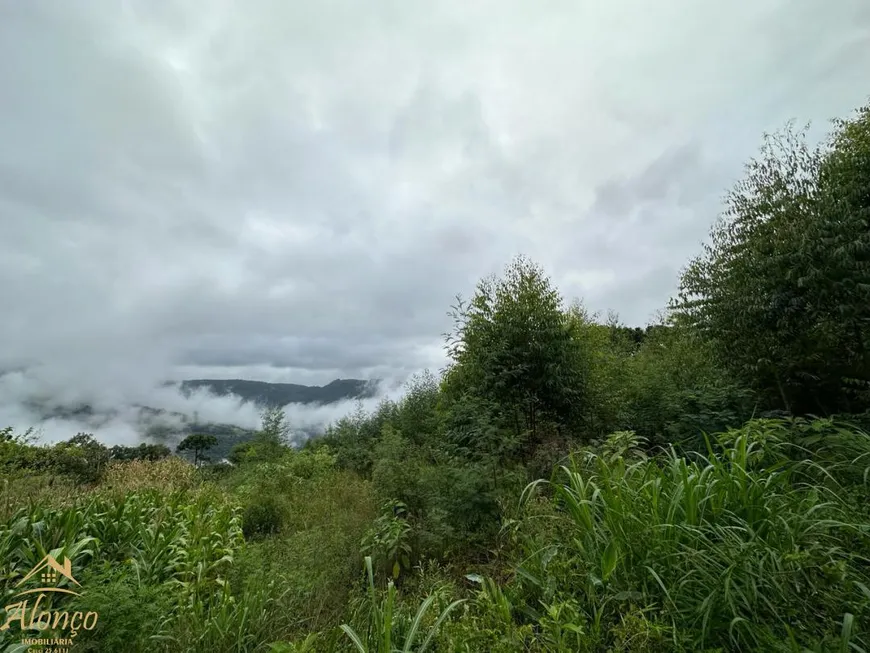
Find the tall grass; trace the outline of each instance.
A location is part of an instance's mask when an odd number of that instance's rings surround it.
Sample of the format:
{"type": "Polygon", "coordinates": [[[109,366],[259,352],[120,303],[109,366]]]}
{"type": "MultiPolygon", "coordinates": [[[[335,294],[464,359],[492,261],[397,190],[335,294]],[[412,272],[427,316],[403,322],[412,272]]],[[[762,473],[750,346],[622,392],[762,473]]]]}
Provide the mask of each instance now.
{"type": "Polygon", "coordinates": [[[422,631],[424,620],[438,595],[432,594],[425,599],[410,620],[397,611],[397,592],[393,581],[389,582],[385,593],[382,597],[375,586],[372,558],[368,555],[365,559],[368,583],[368,599],[362,611],[361,622],[364,626],[359,632],[346,623],[340,627],[360,653],[425,653],[433,643],[433,639],[451,612],[463,602],[462,600],[453,601],[443,609],[426,632],[422,631]]]}
{"type": "MultiPolygon", "coordinates": [[[[760,421],[723,435],[704,455],[690,462],[671,449],[652,459],[612,456],[608,460],[589,452],[561,468],[552,483],[556,525],[549,525],[550,539],[532,536],[525,538],[527,557],[517,571],[535,597],[545,605],[565,595],[578,600],[593,631],[619,620],[619,615],[637,604],[687,638],[695,649],[717,646],[732,650],[801,650],[800,647],[867,646],[867,637],[856,629],[870,607],[870,577],[867,515],[848,503],[838,478],[867,479],[859,470],[870,453],[870,437],[859,431],[848,432],[847,447],[838,449],[836,441],[797,432],[797,442],[787,437],[795,431],[782,422],[760,421]],[[829,469],[812,459],[814,451],[828,462],[829,469]]],[[[538,483],[530,485],[522,498],[527,506],[533,499],[538,483]]],[[[837,429],[832,438],[844,438],[846,434],[837,429]]]]}

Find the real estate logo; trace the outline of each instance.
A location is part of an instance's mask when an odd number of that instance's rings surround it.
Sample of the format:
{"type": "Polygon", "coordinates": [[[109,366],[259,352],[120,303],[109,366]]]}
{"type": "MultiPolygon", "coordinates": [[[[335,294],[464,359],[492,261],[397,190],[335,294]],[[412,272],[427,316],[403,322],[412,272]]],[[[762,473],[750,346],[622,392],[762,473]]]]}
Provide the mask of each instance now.
{"type": "Polygon", "coordinates": [[[71,614],[67,611],[45,609],[51,604],[51,597],[57,595],[81,596],[80,590],[81,584],[73,577],[71,561],[65,557],[62,565],[52,555],[47,555],[17,583],[16,588],[22,588],[11,597],[18,600],[5,606],[5,620],[0,627],[0,631],[10,631],[16,624],[21,632],[50,630],[56,632],[55,636],[42,638],[28,636],[22,637],[22,644],[31,647],[28,651],[59,652],[69,650],[80,629],[93,630],[96,626],[98,619],[98,613],[76,611],[71,614]],[[26,587],[37,582],[39,586],[30,588],[26,587]]]}

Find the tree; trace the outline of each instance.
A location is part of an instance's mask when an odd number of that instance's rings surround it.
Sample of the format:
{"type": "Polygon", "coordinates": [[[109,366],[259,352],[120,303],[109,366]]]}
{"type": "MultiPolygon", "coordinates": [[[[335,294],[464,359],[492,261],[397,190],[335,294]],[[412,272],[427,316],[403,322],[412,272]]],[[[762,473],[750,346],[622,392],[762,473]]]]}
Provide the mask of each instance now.
{"type": "Polygon", "coordinates": [[[718,365],[709,344],[696,337],[692,331],[671,328],[652,332],[634,355],[626,359],[623,369],[623,388],[620,394],[620,430],[631,429],[653,446],[672,444],[695,450],[703,446],[702,432],[715,433],[730,427],[738,427],[750,416],[754,407],[751,394],[718,365]]]}
{"type": "Polygon", "coordinates": [[[248,459],[253,459],[273,461],[281,457],[289,446],[291,430],[284,411],[279,408],[273,408],[265,411],[262,416],[262,425],[253,440],[251,449],[248,453],[248,459]]]}
{"type": "Polygon", "coordinates": [[[284,410],[280,408],[273,408],[265,410],[262,416],[262,425],[258,435],[265,441],[270,441],[282,445],[286,445],[289,441],[291,430],[285,414],[284,410]]]}
{"type": "Polygon", "coordinates": [[[567,315],[573,339],[583,353],[585,371],[583,417],[584,433],[592,437],[602,437],[618,428],[620,411],[624,408],[624,393],[627,375],[625,369],[628,359],[637,349],[627,327],[615,325],[613,318],[608,325],[599,323],[596,316],[590,315],[580,301],[576,301],[568,308],[567,315]]]}
{"type": "Polygon", "coordinates": [[[172,453],[169,448],[162,444],[152,444],[142,443],[136,447],[131,447],[120,445],[111,446],[110,453],[111,459],[124,461],[139,460],[156,461],[168,456],[172,453]]]}
{"type": "Polygon", "coordinates": [[[217,444],[217,437],[207,434],[191,434],[182,440],[176,448],[176,452],[192,451],[194,456],[193,463],[197,467],[200,460],[206,460],[203,453],[217,444]]]}
{"type": "Polygon", "coordinates": [[[479,282],[475,295],[467,305],[460,300],[452,313],[455,323],[454,332],[447,337],[448,354],[453,362],[445,378],[445,389],[457,398],[464,393],[491,399],[513,420],[515,432],[528,434],[532,445],[537,443],[542,422],[551,421],[559,427],[566,426],[577,413],[584,388],[582,353],[572,335],[570,323],[562,308],[561,298],[541,269],[525,258],[519,256],[507,268],[501,280],[491,277],[479,282]]]}
{"type": "Polygon", "coordinates": [[[59,472],[73,477],[81,483],[96,483],[101,479],[106,466],[110,459],[110,454],[108,449],[94,438],[92,434],[79,433],[67,441],[58,443],[51,449],[51,457],[55,468],[59,472]]]}
{"type": "Polygon", "coordinates": [[[820,219],[816,223],[814,232],[806,235],[813,261],[812,280],[818,287],[816,300],[810,307],[815,333],[824,338],[826,358],[822,371],[834,391],[840,391],[846,400],[837,407],[854,413],[870,408],[870,103],[858,110],[851,119],[835,121],[835,130],[828,143],[828,152],[821,164],[819,174],[820,219]]]}
{"type": "Polygon", "coordinates": [[[291,428],[286,418],[285,412],[280,408],[269,408],[262,413],[262,426],[252,439],[235,445],[230,452],[229,460],[235,464],[246,462],[265,461],[275,461],[286,453],[290,444],[291,428]]]}
{"type": "Polygon", "coordinates": [[[870,313],[870,192],[870,109],[865,107],[852,119],[838,122],[834,133],[823,146],[812,148],[806,143],[806,133],[789,127],[780,133],[766,136],[760,155],[748,164],[745,178],[728,194],[725,212],[712,231],[712,241],[684,272],[678,299],[672,305],[676,322],[687,326],[712,345],[720,363],[760,393],[766,405],[798,414],[856,410],[867,406],[870,371],[868,360],[870,313]]]}
{"type": "Polygon", "coordinates": [[[395,413],[393,419],[399,431],[403,433],[415,444],[421,444],[425,442],[433,443],[440,438],[440,422],[437,408],[439,401],[439,385],[438,380],[429,370],[425,371],[410,378],[405,386],[405,392],[402,398],[395,407],[395,413]]]}

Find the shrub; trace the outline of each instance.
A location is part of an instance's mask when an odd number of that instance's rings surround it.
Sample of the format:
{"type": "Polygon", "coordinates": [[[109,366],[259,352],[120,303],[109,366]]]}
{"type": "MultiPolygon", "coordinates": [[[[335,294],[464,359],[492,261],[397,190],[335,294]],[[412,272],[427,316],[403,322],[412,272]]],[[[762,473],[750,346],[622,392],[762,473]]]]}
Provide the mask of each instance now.
{"type": "Polygon", "coordinates": [[[362,542],[362,552],[369,555],[374,561],[375,567],[394,580],[398,579],[401,572],[409,570],[411,566],[411,559],[414,552],[411,543],[412,527],[407,520],[407,512],[406,507],[403,503],[393,500],[386,503],[382,508],[382,513],[375,521],[372,527],[366,534],[362,542]]]}
{"type": "Polygon", "coordinates": [[[79,433],[68,441],[56,444],[51,450],[51,459],[53,467],[58,473],[66,475],[83,484],[94,484],[100,481],[110,458],[109,450],[89,434],[79,433]]]}
{"type": "Polygon", "coordinates": [[[171,455],[171,450],[166,446],[162,444],[152,444],[142,443],[135,447],[116,445],[109,450],[112,460],[143,460],[156,461],[171,455]]]}
{"type": "Polygon", "coordinates": [[[244,509],[242,517],[242,530],[246,539],[252,539],[278,533],[281,529],[283,518],[281,509],[274,499],[266,497],[255,503],[250,504],[244,509]]]}

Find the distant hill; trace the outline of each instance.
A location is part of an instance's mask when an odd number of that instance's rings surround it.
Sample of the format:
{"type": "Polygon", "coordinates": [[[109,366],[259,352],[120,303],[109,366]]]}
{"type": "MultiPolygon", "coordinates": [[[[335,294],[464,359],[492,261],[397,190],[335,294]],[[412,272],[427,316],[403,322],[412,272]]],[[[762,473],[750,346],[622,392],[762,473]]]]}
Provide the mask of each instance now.
{"type": "MultiPolygon", "coordinates": [[[[337,379],[324,386],[307,386],[298,384],[274,383],[235,379],[194,379],[180,382],[168,382],[163,385],[177,387],[181,393],[189,396],[194,391],[204,389],[218,396],[236,396],[243,401],[254,403],[263,408],[277,408],[293,403],[323,405],[346,400],[364,399],[375,395],[379,382],[354,379],[337,379]]],[[[217,460],[227,455],[234,444],[251,439],[256,434],[253,430],[227,424],[199,422],[196,416],[139,405],[127,407],[135,409],[134,426],[144,438],[166,444],[172,448],[182,438],[192,433],[208,433],[218,437],[218,444],[210,454],[217,460]]],[[[42,421],[54,419],[79,421],[82,428],[99,436],[100,429],[123,413],[115,409],[97,411],[87,403],[65,404],[43,397],[27,399],[23,404],[42,421]]],[[[322,431],[326,424],[295,429],[295,436],[304,440],[322,431]]]]}
{"type": "Polygon", "coordinates": [[[181,381],[180,391],[186,395],[203,388],[218,396],[235,395],[245,401],[253,402],[266,407],[281,407],[291,403],[312,404],[329,404],[345,400],[360,399],[374,396],[378,382],[354,379],[337,379],[324,386],[309,386],[286,383],[273,383],[245,380],[196,379],[181,381]]]}
{"type": "MultiPolygon", "coordinates": [[[[378,382],[354,379],[337,379],[324,386],[309,386],[285,383],[273,383],[235,379],[195,379],[182,381],[179,385],[179,390],[186,395],[198,390],[204,389],[218,396],[235,395],[244,401],[255,403],[266,408],[279,408],[291,403],[310,404],[329,404],[347,400],[361,399],[374,396],[378,382]]],[[[193,422],[186,420],[179,434],[176,430],[176,437],[196,433],[205,433],[217,436],[218,444],[209,451],[209,456],[214,460],[219,460],[229,455],[233,445],[249,440],[254,437],[256,431],[223,424],[193,422]]],[[[309,427],[296,432],[304,441],[322,431],[322,427],[309,427]]],[[[169,433],[161,433],[159,427],[148,432],[150,436],[157,439],[169,433]]]]}

